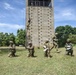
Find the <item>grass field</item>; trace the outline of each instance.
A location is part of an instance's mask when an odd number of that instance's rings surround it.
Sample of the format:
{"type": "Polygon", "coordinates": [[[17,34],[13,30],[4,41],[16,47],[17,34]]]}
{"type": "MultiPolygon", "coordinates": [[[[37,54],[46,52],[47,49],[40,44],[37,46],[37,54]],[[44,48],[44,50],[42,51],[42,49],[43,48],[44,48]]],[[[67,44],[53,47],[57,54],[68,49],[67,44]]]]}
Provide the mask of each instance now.
{"type": "Polygon", "coordinates": [[[76,75],[76,49],[75,51],[76,47],[74,47],[74,57],[69,56],[65,55],[65,48],[59,48],[59,51],[61,51],[60,53],[56,53],[55,49],[54,48],[51,52],[52,58],[48,58],[44,57],[44,53],[43,49],[35,49],[35,55],[38,57],[31,58],[31,57],[29,58],[27,57],[28,51],[23,48],[17,48],[17,52],[16,53],[17,57],[11,57],[13,58],[8,57],[8,55],[9,51],[7,50],[1,50],[0,53],[0,75],[76,75]]]}

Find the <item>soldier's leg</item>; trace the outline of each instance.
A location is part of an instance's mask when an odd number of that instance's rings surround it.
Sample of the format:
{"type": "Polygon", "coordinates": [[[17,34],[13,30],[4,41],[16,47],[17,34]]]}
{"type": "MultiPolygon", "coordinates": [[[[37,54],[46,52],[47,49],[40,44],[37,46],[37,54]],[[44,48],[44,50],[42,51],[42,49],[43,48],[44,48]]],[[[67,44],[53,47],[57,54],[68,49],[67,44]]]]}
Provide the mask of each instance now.
{"type": "Polygon", "coordinates": [[[54,43],[53,45],[50,50],[52,50],[54,47],[54,43]]]}
{"type": "Polygon", "coordinates": [[[69,50],[68,53],[68,55],[71,54],[71,50],[69,50]]]}
{"type": "Polygon", "coordinates": [[[13,52],[13,56],[15,56],[15,52],[13,52]]]}
{"type": "Polygon", "coordinates": [[[48,50],[48,57],[50,57],[50,50],[48,50]]]}
{"type": "Polygon", "coordinates": [[[46,57],[48,57],[48,49],[46,52],[46,57]]]}
{"type": "Polygon", "coordinates": [[[69,51],[66,50],[66,55],[69,55],[69,51]]]}
{"type": "Polygon", "coordinates": [[[30,50],[27,51],[29,51],[28,56],[29,58],[30,56],[30,50]]]}
{"type": "Polygon", "coordinates": [[[11,51],[13,57],[14,57],[16,52],[15,49],[12,49],[12,53],[11,51]]]}
{"type": "Polygon", "coordinates": [[[46,57],[46,50],[44,53],[44,57],[46,57]]]}
{"type": "Polygon", "coordinates": [[[71,50],[71,57],[73,54],[73,50],[71,50]]]}
{"type": "Polygon", "coordinates": [[[56,51],[58,51],[58,44],[56,47],[56,51]]]}
{"type": "Polygon", "coordinates": [[[57,52],[58,50],[58,44],[55,43],[55,46],[57,52]]]}
{"type": "Polygon", "coordinates": [[[44,56],[47,57],[47,49],[44,53],[44,56]]]}
{"type": "Polygon", "coordinates": [[[8,57],[11,57],[12,56],[12,52],[11,51],[8,55],[8,57]]]}
{"type": "Polygon", "coordinates": [[[16,56],[15,53],[16,53],[16,49],[14,49],[14,56],[16,56]]]}
{"type": "Polygon", "coordinates": [[[12,50],[11,54],[12,58],[14,56],[14,52],[12,50]]]}
{"type": "Polygon", "coordinates": [[[34,57],[34,50],[32,50],[32,57],[34,57]]]}
{"type": "Polygon", "coordinates": [[[30,50],[30,55],[32,58],[32,50],[30,50]]]}

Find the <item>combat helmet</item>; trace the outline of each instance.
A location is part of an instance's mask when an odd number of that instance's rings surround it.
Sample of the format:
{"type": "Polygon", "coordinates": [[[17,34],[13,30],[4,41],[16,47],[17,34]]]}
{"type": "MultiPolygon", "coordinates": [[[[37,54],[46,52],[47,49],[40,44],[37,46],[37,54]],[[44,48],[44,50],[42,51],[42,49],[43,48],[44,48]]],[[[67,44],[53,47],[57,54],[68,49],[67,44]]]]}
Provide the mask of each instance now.
{"type": "Polygon", "coordinates": [[[32,42],[28,42],[28,45],[32,45],[32,42]]]}
{"type": "Polygon", "coordinates": [[[13,41],[9,41],[10,44],[13,44],[13,41]]]}
{"type": "Polygon", "coordinates": [[[69,39],[67,39],[68,44],[70,42],[72,41],[69,39]]]}
{"type": "Polygon", "coordinates": [[[55,33],[55,35],[58,35],[58,33],[55,33]]]}
{"type": "Polygon", "coordinates": [[[50,40],[46,40],[45,43],[48,43],[49,41],[50,40]]]}

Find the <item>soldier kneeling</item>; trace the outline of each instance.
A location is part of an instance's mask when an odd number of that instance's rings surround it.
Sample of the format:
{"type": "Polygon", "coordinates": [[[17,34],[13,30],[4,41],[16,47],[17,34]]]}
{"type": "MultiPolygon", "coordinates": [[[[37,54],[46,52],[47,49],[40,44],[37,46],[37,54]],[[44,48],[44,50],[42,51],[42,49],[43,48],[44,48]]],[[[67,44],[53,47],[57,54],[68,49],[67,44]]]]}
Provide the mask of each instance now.
{"type": "Polygon", "coordinates": [[[12,40],[11,42],[10,40],[10,43],[9,48],[10,52],[8,56],[11,57],[15,57],[16,50],[15,45],[12,40]]]}
{"type": "Polygon", "coordinates": [[[72,57],[73,53],[73,46],[70,40],[71,39],[68,39],[66,45],[65,46],[67,54],[67,55],[71,54],[72,57]]]}
{"type": "Polygon", "coordinates": [[[32,43],[29,43],[27,48],[29,52],[28,57],[34,57],[34,51],[35,53],[34,49],[34,45],[33,47],[32,43]]]}

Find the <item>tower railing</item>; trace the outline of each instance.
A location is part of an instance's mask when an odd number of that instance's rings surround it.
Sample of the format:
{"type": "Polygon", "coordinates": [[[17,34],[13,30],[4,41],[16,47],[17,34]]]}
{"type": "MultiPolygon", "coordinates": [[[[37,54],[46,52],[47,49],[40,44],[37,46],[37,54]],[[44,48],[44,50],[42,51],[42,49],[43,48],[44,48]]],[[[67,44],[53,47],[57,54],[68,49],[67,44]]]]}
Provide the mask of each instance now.
{"type": "Polygon", "coordinates": [[[47,6],[51,7],[52,6],[51,2],[47,1],[29,1],[28,4],[28,6],[42,6],[49,7],[47,6]]]}

